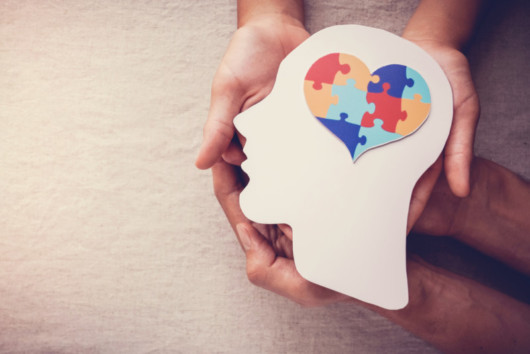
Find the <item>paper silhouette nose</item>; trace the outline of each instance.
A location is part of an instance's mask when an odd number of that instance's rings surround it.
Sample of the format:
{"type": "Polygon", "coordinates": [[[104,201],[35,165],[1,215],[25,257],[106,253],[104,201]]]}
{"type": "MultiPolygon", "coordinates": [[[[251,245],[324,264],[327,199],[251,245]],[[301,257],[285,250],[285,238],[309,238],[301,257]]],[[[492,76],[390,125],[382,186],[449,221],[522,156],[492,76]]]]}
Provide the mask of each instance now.
{"type": "Polygon", "coordinates": [[[402,139],[416,131],[429,116],[431,102],[430,93],[427,83],[419,73],[407,66],[395,64],[384,66],[371,73],[367,66],[358,58],[352,55],[341,53],[331,53],[317,60],[307,72],[304,83],[304,90],[306,101],[313,115],[348,148],[353,162],[366,151],[402,139]]]}

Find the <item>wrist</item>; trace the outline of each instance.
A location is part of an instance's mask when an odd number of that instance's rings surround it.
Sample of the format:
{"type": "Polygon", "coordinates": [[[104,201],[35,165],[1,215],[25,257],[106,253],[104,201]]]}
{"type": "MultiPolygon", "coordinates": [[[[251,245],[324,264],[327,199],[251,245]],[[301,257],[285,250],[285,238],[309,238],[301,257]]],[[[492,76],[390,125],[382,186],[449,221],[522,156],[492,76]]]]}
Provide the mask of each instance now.
{"type": "Polygon", "coordinates": [[[410,298],[409,306],[397,311],[380,310],[379,313],[445,352],[483,352],[485,348],[492,352],[517,352],[528,344],[527,336],[529,324],[527,320],[529,313],[529,307],[505,295],[482,285],[474,281],[433,266],[419,259],[411,259],[408,263],[410,298]]]}
{"type": "Polygon", "coordinates": [[[245,15],[245,17],[241,19],[238,19],[238,29],[244,26],[259,25],[266,25],[270,26],[272,24],[287,26],[299,27],[304,28],[303,20],[301,20],[288,14],[271,12],[269,13],[261,13],[245,15]]]}
{"type": "Polygon", "coordinates": [[[504,209],[509,210],[512,206],[505,202],[506,196],[502,192],[506,183],[504,176],[498,173],[499,166],[488,161],[475,156],[471,163],[470,176],[470,184],[471,188],[469,196],[461,199],[461,206],[455,220],[454,237],[465,243],[470,243],[476,238],[485,238],[489,235],[502,235],[502,224],[504,209]]]}
{"type": "Polygon", "coordinates": [[[453,220],[452,237],[462,242],[466,243],[466,235],[473,235],[479,232],[477,229],[488,223],[487,211],[484,210],[482,201],[483,197],[487,195],[487,187],[480,178],[480,163],[475,156],[471,164],[470,175],[470,194],[465,198],[460,198],[460,207],[453,220]]]}
{"type": "Polygon", "coordinates": [[[434,319],[441,318],[446,310],[443,299],[447,296],[447,279],[440,274],[438,269],[416,256],[407,258],[407,270],[409,285],[409,303],[403,309],[397,310],[387,310],[379,308],[375,308],[374,310],[391,321],[403,327],[409,331],[422,338],[431,342],[435,339],[433,335],[443,336],[445,333],[437,333],[436,325],[432,323],[434,319]]]}
{"type": "Polygon", "coordinates": [[[426,42],[432,42],[442,46],[460,50],[465,46],[470,39],[481,12],[483,0],[446,0],[442,1],[436,0],[422,0],[407,25],[403,33],[403,37],[413,41],[426,42]]]}
{"type": "Polygon", "coordinates": [[[406,29],[403,33],[402,37],[418,45],[423,48],[444,48],[456,50],[460,51],[463,46],[462,42],[456,39],[437,35],[430,31],[426,30],[406,29]]]}
{"type": "Polygon", "coordinates": [[[303,1],[299,0],[276,0],[264,2],[238,0],[238,28],[253,22],[269,21],[271,20],[280,23],[304,27],[304,16],[303,1]]]}
{"type": "Polygon", "coordinates": [[[530,228],[530,215],[529,211],[530,189],[530,184],[503,167],[486,160],[475,158],[472,163],[471,176],[471,194],[463,200],[463,206],[459,214],[458,227],[454,237],[465,243],[490,256],[498,259],[510,266],[526,274],[530,274],[530,265],[528,261],[530,253],[530,246],[527,241],[530,228]]]}

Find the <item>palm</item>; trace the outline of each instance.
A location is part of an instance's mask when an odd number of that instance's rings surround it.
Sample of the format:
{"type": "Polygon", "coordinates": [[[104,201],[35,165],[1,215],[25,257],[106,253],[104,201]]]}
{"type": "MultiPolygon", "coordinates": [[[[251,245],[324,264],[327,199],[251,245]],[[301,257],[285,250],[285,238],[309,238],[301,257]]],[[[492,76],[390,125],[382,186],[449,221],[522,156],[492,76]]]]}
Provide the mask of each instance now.
{"type": "Polygon", "coordinates": [[[252,225],[258,232],[263,239],[267,240],[270,246],[275,252],[276,256],[283,257],[289,259],[294,259],[293,255],[292,240],[292,234],[288,226],[273,224],[275,225],[251,223],[252,225]]]}
{"type": "Polygon", "coordinates": [[[216,195],[234,230],[242,226],[253,235],[254,248],[247,252],[247,273],[250,280],[254,283],[307,306],[312,306],[348,300],[347,296],[309,282],[303,278],[297,271],[293,260],[292,235],[290,228],[285,225],[267,225],[252,223],[242,213],[239,203],[239,196],[245,185],[244,178],[239,167],[220,161],[213,166],[212,170],[216,195]]]}
{"type": "Polygon", "coordinates": [[[223,91],[227,88],[234,88],[244,96],[244,103],[241,109],[245,109],[262,99],[270,92],[273,86],[278,68],[281,62],[289,52],[309,36],[305,29],[292,26],[284,26],[276,29],[265,24],[242,27],[236,31],[214,80],[214,86],[219,86],[219,90],[223,91]]]}
{"type": "Polygon", "coordinates": [[[207,122],[204,128],[204,140],[195,164],[200,168],[209,168],[218,160],[221,155],[226,158],[226,154],[235,153],[235,158],[229,161],[236,164],[241,162],[241,152],[236,149],[231,149],[230,143],[234,136],[233,119],[237,114],[258,102],[269,94],[274,84],[279,65],[286,55],[308,37],[308,33],[301,24],[279,23],[273,19],[263,19],[237,29],[232,39],[213,81],[211,103],[207,122]]]}

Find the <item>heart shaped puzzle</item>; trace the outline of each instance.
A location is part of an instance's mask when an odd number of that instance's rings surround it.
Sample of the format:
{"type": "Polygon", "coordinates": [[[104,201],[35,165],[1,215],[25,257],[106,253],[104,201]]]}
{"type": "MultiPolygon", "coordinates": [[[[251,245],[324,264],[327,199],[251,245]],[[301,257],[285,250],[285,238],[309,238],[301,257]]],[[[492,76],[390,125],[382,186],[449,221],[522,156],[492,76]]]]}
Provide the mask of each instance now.
{"type": "Polygon", "coordinates": [[[393,64],[384,66],[371,73],[367,66],[355,56],[342,53],[332,53],[318,59],[307,72],[304,83],[304,90],[306,101],[312,113],[322,124],[345,144],[351,155],[353,162],[367,150],[402,139],[417,130],[428,117],[431,103],[430,92],[427,83],[419,73],[405,65],[393,64]]]}

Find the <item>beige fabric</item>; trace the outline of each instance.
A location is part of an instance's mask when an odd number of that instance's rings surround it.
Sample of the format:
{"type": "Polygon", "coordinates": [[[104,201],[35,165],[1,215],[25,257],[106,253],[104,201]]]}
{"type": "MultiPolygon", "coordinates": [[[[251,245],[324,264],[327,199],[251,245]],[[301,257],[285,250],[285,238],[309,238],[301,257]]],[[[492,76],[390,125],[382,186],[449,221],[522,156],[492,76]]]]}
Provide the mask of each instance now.
{"type": "MultiPolygon", "coordinates": [[[[254,287],[245,279],[243,255],[213,195],[209,172],[197,171],[193,165],[208,107],[211,79],[235,26],[235,4],[231,1],[70,1],[6,0],[0,6],[0,352],[107,353],[220,352],[243,353],[422,353],[435,352],[429,345],[371,312],[350,304],[305,310],[285,299],[254,287]]],[[[482,30],[470,52],[484,106],[477,144],[478,152],[530,177],[528,162],[529,102],[524,95],[527,83],[528,31],[523,12],[529,5],[520,0],[482,30]]],[[[339,23],[360,23],[400,32],[417,1],[339,1],[331,5],[313,0],[307,6],[308,27],[312,31],[339,23]]]]}

